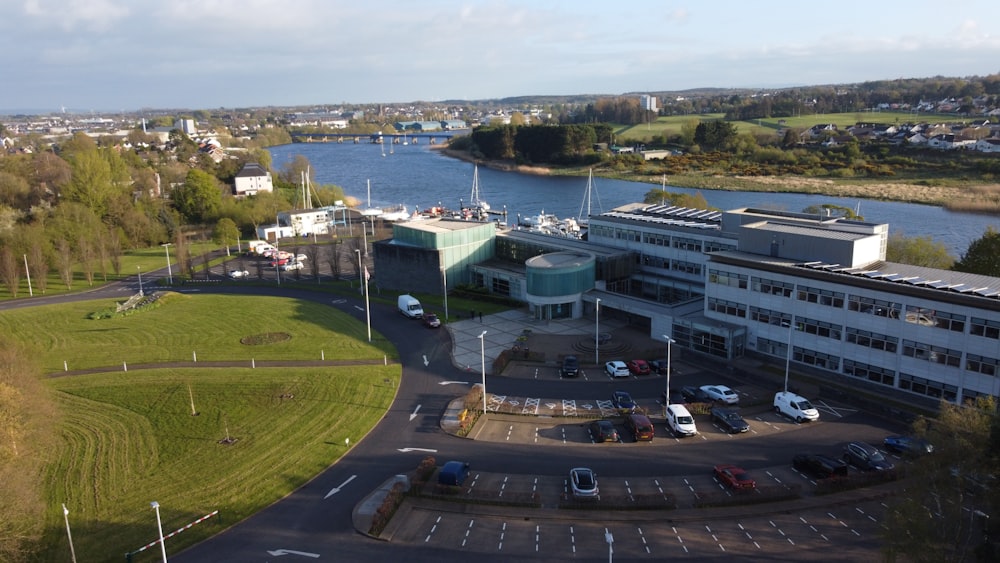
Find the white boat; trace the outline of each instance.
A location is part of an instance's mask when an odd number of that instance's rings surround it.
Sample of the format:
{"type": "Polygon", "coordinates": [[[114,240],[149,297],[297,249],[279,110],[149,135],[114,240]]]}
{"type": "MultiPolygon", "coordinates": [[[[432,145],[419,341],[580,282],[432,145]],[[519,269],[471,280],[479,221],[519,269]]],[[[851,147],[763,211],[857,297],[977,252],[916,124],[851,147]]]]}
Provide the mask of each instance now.
{"type": "Polygon", "coordinates": [[[477,208],[483,211],[488,211],[490,208],[489,204],[485,201],[481,199],[479,186],[478,169],[478,165],[475,165],[474,170],[474,174],[472,190],[469,204],[470,208],[477,208]]]}
{"type": "Polygon", "coordinates": [[[581,207],[577,217],[579,223],[584,225],[588,224],[590,216],[592,215],[592,200],[596,194],[599,213],[603,212],[598,193],[597,195],[593,179],[593,171],[590,169],[584,197],[581,203],[581,207]],[[586,209],[586,214],[583,213],[586,209]]]}
{"type": "Polygon", "coordinates": [[[389,208],[375,208],[371,206],[371,192],[370,179],[367,182],[367,208],[360,211],[362,216],[368,218],[378,217],[386,221],[401,221],[409,218],[409,214],[405,205],[400,205],[389,208]]]}
{"type": "Polygon", "coordinates": [[[523,227],[526,231],[544,234],[572,238],[580,238],[582,235],[582,229],[575,218],[561,219],[552,214],[545,214],[544,209],[540,214],[532,216],[521,217],[519,220],[519,228],[523,227]]]}

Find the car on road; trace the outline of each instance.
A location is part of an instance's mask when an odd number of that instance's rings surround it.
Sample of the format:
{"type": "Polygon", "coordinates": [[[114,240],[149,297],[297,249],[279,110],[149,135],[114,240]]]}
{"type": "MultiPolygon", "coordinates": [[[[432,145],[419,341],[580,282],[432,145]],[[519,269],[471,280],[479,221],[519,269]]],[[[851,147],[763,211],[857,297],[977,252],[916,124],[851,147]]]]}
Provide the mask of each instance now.
{"type": "Polygon", "coordinates": [[[244,279],[250,277],[250,272],[246,270],[234,270],[229,272],[228,276],[232,279],[244,279]]]}
{"type": "Polygon", "coordinates": [[[686,386],[681,388],[681,394],[685,403],[703,403],[712,402],[711,399],[704,391],[697,387],[686,386]]]}
{"type": "Polygon", "coordinates": [[[281,266],[282,271],[289,271],[300,270],[304,268],[304,264],[301,262],[288,262],[281,266]]]}
{"type": "Polygon", "coordinates": [[[423,315],[423,323],[426,327],[431,328],[438,328],[441,326],[441,322],[439,318],[436,314],[431,313],[423,315]]]}
{"type": "Polygon", "coordinates": [[[630,377],[630,372],[625,362],[620,360],[614,360],[606,362],[605,367],[606,372],[609,376],[614,378],[621,377],[630,377]]]}
{"type": "Polygon", "coordinates": [[[578,467],[570,470],[569,480],[571,491],[573,498],[582,499],[599,498],[599,488],[596,475],[590,468],[578,467]]]}
{"type": "Polygon", "coordinates": [[[579,359],[574,355],[566,355],[563,359],[560,373],[562,377],[577,377],[579,374],[579,359]]]}
{"type": "Polygon", "coordinates": [[[630,372],[635,375],[649,375],[651,371],[648,362],[642,359],[633,359],[628,362],[627,366],[630,372]]]}
{"type": "Polygon", "coordinates": [[[600,419],[602,420],[596,420],[590,423],[590,433],[592,438],[595,443],[616,442],[620,440],[617,430],[612,422],[608,420],[600,419]]]}
{"type": "Polygon", "coordinates": [[[718,465],[714,467],[713,471],[716,478],[725,486],[733,490],[753,490],[756,486],[756,482],[747,474],[745,470],[735,465],[718,465]]]}
{"type": "Polygon", "coordinates": [[[824,454],[798,454],[793,457],[792,464],[794,469],[820,479],[840,477],[846,477],[848,474],[848,468],[845,462],[824,454]]]}
{"type": "Polygon", "coordinates": [[[854,466],[864,471],[887,471],[894,469],[894,464],[884,457],[882,453],[872,445],[862,442],[852,442],[845,446],[842,458],[844,462],[854,466]]]}
{"type": "Polygon", "coordinates": [[[729,387],[724,385],[707,385],[699,387],[713,402],[721,402],[730,405],[734,405],[739,403],[739,395],[729,387]]]}
{"type": "Polygon", "coordinates": [[[620,413],[624,414],[633,412],[636,408],[636,404],[628,392],[619,390],[613,393],[612,398],[612,404],[620,413]]]}
{"type": "Polygon", "coordinates": [[[749,425],[740,414],[738,410],[717,406],[712,408],[710,412],[712,420],[721,428],[728,433],[743,433],[749,431],[749,425]]]}
{"type": "Polygon", "coordinates": [[[883,442],[884,449],[897,454],[916,457],[932,453],[934,449],[933,445],[926,440],[915,436],[899,435],[892,435],[885,438],[883,442]]]}

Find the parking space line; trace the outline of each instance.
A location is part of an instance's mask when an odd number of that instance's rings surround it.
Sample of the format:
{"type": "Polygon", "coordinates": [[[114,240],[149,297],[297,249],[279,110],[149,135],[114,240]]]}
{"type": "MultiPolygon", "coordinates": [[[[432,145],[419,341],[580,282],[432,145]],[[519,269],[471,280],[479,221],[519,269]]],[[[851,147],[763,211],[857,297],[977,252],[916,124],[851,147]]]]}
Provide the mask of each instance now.
{"type": "Polygon", "coordinates": [[[509,479],[509,475],[505,475],[501,484],[500,489],[498,496],[502,497],[504,491],[509,479]]]}
{"type": "Polygon", "coordinates": [[[501,530],[500,535],[499,541],[497,549],[498,551],[502,551],[504,538],[507,524],[506,522],[503,522],[501,530]]]}
{"type": "Polygon", "coordinates": [[[431,529],[425,538],[424,543],[428,543],[435,532],[438,524],[443,517],[439,515],[433,524],[431,529]]]}
{"type": "Polygon", "coordinates": [[[571,525],[569,528],[570,536],[571,550],[574,554],[576,553],[575,536],[574,531],[574,527],[571,525]]]}
{"type": "Polygon", "coordinates": [[[465,533],[465,537],[463,538],[461,546],[465,547],[472,529],[473,525],[475,521],[474,519],[470,519],[470,520],[465,533]]]}
{"type": "Polygon", "coordinates": [[[535,553],[539,552],[540,536],[540,525],[536,524],[535,533],[535,553]]]}
{"type": "Polygon", "coordinates": [[[638,534],[647,553],[647,554],[651,554],[651,550],[649,545],[648,544],[644,535],[641,527],[637,527],[638,534]]]}
{"type": "Polygon", "coordinates": [[[508,432],[506,437],[506,441],[510,441],[510,440],[514,426],[512,425],[510,425],[508,429],[508,432]]]}
{"type": "Polygon", "coordinates": [[[682,547],[685,553],[689,553],[689,551],[684,542],[682,538],[677,531],[676,527],[671,526],[671,528],[682,547]]]}

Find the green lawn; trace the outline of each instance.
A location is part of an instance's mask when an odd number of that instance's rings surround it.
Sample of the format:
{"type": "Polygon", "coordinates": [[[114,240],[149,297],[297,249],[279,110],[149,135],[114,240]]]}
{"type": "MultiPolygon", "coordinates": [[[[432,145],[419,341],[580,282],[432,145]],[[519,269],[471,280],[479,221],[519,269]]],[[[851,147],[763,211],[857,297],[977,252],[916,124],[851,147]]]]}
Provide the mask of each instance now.
{"type": "MultiPolygon", "coordinates": [[[[67,560],[68,547],[61,503],[68,507],[76,552],[79,561],[115,561],[156,538],[155,515],[149,503],[159,501],[165,534],[217,509],[221,514],[170,539],[167,550],[175,553],[264,508],[309,480],[345,453],[375,425],[393,401],[401,373],[399,364],[328,367],[117,370],[122,362],[190,361],[194,349],[199,360],[266,359],[318,359],[323,350],[327,359],[381,359],[385,353],[395,358],[395,351],[377,333],[368,345],[364,325],[328,306],[282,298],[168,294],[153,308],[115,319],[89,320],[86,315],[107,303],[85,303],[7,311],[0,318],[3,332],[38,348],[43,370],[59,375],[65,357],[73,367],[112,366],[116,372],[46,379],[61,416],[54,422],[58,446],[38,454],[49,457],[44,486],[48,513],[37,561],[67,560]],[[240,343],[241,338],[267,332],[288,333],[289,340],[251,347],[240,343]]],[[[158,551],[148,549],[134,561],[157,561],[158,551]]]]}

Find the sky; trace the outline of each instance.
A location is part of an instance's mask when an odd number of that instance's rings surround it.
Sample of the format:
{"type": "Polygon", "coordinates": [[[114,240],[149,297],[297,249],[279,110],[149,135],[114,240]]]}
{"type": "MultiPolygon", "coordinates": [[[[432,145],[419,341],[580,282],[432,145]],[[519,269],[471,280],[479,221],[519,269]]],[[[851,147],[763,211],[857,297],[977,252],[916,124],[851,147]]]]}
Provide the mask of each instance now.
{"type": "Polygon", "coordinates": [[[983,76],[1000,72],[1000,2],[968,0],[955,4],[921,0],[878,0],[800,3],[783,0],[632,0],[625,2],[572,0],[0,0],[0,43],[5,61],[0,67],[0,113],[107,112],[153,109],[196,109],[478,100],[517,96],[639,93],[708,87],[773,88],[904,78],[983,76]]]}

